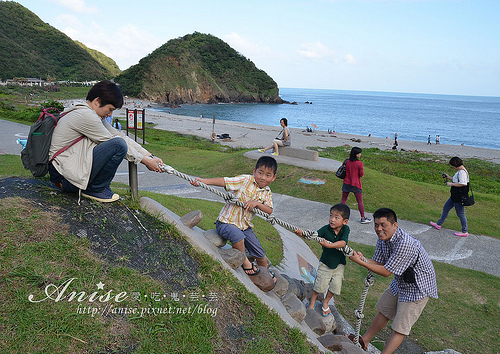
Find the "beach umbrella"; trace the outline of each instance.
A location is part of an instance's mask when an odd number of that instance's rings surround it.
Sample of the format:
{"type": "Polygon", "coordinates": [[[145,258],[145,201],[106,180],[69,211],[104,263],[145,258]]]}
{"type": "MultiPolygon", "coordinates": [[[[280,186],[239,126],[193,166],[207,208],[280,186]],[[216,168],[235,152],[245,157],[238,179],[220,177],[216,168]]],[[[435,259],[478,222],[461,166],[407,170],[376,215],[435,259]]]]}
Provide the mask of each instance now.
{"type": "Polygon", "coordinates": [[[317,125],[313,123],[314,124],[311,124],[312,127],[316,129],[318,129],[318,126],[317,125]]]}

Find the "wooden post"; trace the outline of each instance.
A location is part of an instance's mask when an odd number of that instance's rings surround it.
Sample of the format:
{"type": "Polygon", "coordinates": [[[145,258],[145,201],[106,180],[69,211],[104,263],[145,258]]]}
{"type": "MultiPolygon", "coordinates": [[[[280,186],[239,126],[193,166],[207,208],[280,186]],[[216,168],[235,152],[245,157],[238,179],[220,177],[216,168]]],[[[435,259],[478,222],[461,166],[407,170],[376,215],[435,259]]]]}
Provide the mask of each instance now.
{"type": "Polygon", "coordinates": [[[138,182],[137,165],[133,162],[129,162],[129,185],[133,201],[134,199],[135,201],[138,197],[138,182]]]}

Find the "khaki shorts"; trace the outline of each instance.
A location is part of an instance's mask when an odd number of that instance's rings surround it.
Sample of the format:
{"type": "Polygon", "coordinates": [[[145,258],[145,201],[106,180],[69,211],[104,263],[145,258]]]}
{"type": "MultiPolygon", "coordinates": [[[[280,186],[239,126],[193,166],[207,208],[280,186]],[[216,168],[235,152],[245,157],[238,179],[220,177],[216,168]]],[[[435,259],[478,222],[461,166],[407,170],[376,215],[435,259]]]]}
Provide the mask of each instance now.
{"type": "Polygon", "coordinates": [[[345,266],[346,265],[340,264],[334,269],[329,268],[328,266],[320,262],[317,272],[317,276],[314,285],[313,290],[318,293],[324,294],[327,289],[332,293],[336,295],[340,295],[341,291],[343,277],[345,266]]]}
{"type": "Polygon", "coordinates": [[[277,144],[279,146],[284,146],[283,141],[279,139],[275,139],[273,142],[277,144]]]}
{"type": "Polygon", "coordinates": [[[399,294],[394,296],[389,288],[387,288],[380,298],[375,306],[378,311],[388,318],[393,321],[391,328],[395,331],[404,335],[409,335],[411,329],[421,314],[429,299],[428,297],[412,302],[398,302],[399,294]]]}

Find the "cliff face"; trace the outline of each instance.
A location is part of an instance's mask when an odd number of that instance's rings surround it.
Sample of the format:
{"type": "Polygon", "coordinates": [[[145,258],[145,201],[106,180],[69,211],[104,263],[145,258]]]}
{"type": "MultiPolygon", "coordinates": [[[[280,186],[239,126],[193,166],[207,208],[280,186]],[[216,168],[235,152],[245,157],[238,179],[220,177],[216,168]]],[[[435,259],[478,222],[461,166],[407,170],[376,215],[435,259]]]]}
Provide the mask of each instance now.
{"type": "Polygon", "coordinates": [[[171,105],[186,103],[251,102],[282,103],[276,82],[263,71],[256,68],[254,64],[233,49],[223,41],[213,36],[194,32],[194,34],[185,36],[168,42],[143,59],[136,65],[123,72],[116,80],[121,86],[125,94],[171,105]]]}

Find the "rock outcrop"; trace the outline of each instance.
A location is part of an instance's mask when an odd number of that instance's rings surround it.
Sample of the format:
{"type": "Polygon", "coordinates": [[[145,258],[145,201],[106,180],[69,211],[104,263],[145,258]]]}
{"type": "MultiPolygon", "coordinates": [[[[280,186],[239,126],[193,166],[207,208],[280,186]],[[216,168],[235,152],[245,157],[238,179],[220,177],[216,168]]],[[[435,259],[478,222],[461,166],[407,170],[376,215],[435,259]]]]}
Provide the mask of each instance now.
{"type": "Polygon", "coordinates": [[[186,103],[213,103],[248,102],[283,103],[276,82],[263,71],[259,69],[248,59],[237,52],[226,43],[218,38],[211,35],[195,32],[195,33],[171,40],[141,60],[138,64],[124,71],[116,80],[120,85],[124,94],[145,99],[167,105],[174,106],[186,103]]]}

